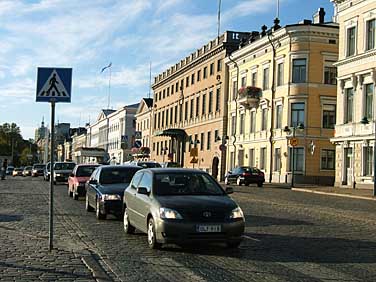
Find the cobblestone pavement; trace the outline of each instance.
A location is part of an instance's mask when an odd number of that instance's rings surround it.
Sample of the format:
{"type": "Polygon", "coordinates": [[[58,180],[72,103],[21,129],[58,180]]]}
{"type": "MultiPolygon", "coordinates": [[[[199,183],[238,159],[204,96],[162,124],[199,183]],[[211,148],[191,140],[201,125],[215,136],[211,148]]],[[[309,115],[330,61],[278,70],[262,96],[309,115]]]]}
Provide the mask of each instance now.
{"type": "Polygon", "coordinates": [[[294,192],[287,189],[281,189],[249,187],[235,187],[235,192],[232,196],[241,206],[246,216],[246,232],[244,240],[238,250],[230,250],[220,246],[194,246],[183,249],[173,245],[165,246],[162,250],[154,251],[147,247],[145,234],[127,235],[123,232],[122,222],[110,216],[104,221],[96,220],[94,214],[85,212],[83,199],[75,201],[67,196],[66,185],[55,186],[56,238],[55,244],[57,249],[51,256],[46,250],[47,240],[48,184],[40,179],[20,178],[6,180],[7,185],[0,184],[0,248],[0,276],[3,281],[12,281],[13,277],[18,281],[48,280],[55,281],[93,281],[91,269],[103,276],[96,280],[123,281],[376,281],[376,204],[371,201],[331,197],[307,193],[294,192]]]}

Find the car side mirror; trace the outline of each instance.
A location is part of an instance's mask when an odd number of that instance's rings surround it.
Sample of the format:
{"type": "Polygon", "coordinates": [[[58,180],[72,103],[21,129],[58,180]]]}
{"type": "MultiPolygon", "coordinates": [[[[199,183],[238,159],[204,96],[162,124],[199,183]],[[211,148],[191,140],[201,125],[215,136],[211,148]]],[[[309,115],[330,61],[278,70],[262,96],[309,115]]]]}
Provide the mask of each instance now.
{"type": "Polygon", "coordinates": [[[90,181],[89,179],[89,184],[97,185],[96,184],[98,183],[96,179],[91,179],[90,181]]]}
{"type": "Polygon", "coordinates": [[[149,195],[149,192],[147,188],[145,187],[139,187],[138,186],[137,191],[138,194],[149,195]]]}
{"type": "Polygon", "coordinates": [[[226,187],[226,191],[225,189],[226,194],[230,194],[234,193],[234,191],[233,187],[226,187]]]}

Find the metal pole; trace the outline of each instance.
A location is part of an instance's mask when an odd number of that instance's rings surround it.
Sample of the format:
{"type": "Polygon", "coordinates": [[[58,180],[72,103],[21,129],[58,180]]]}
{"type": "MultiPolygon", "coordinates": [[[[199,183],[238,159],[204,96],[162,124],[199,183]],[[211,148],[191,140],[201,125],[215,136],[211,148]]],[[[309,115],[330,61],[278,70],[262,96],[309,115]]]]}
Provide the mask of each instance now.
{"type": "Polygon", "coordinates": [[[51,138],[50,165],[50,193],[49,214],[49,251],[51,252],[53,248],[53,203],[54,181],[54,149],[55,143],[54,145],[55,133],[55,101],[51,101],[51,138]]]}
{"type": "MultiPolygon", "coordinates": [[[[294,186],[294,182],[295,166],[295,146],[292,146],[292,171],[291,188],[295,187],[294,186]]],[[[293,139],[295,139],[295,127],[292,128],[293,132],[293,139]]]]}
{"type": "Polygon", "coordinates": [[[373,183],[373,196],[376,197],[376,182],[375,180],[376,176],[375,172],[376,166],[376,122],[374,119],[375,133],[375,137],[373,149],[374,157],[373,155],[374,161],[374,165],[373,172],[374,176],[373,183]]]}

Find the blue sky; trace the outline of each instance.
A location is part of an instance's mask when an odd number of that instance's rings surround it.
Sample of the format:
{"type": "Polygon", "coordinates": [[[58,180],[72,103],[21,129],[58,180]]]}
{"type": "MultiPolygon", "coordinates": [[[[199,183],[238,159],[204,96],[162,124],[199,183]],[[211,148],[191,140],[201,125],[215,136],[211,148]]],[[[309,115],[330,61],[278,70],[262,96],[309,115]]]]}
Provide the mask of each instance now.
{"type": "MultiPolygon", "coordinates": [[[[7,122],[15,122],[20,126],[23,138],[34,138],[34,129],[40,124],[43,115],[48,126],[50,117],[50,107],[48,103],[35,103],[37,67],[73,67],[72,104],[61,103],[56,105],[56,119],[60,122],[69,122],[74,127],[96,119],[100,109],[107,107],[109,72],[100,73],[100,69],[112,62],[111,95],[111,107],[115,109],[127,104],[138,103],[142,97],[146,97],[149,90],[149,62],[152,61],[152,77],[216,37],[218,0],[46,0],[0,0],[0,124],[7,122]]],[[[270,26],[276,14],[276,0],[222,0],[221,32],[228,30],[246,31],[257,30],[264,24],[270,26]]],[[[325,7],[327,21],[331,20],[333,7],[329,0],[280,0],[280,11],[281,25],[292,24],[304,19],[311,19],[314,12],[320,7],[325,7]]]]}

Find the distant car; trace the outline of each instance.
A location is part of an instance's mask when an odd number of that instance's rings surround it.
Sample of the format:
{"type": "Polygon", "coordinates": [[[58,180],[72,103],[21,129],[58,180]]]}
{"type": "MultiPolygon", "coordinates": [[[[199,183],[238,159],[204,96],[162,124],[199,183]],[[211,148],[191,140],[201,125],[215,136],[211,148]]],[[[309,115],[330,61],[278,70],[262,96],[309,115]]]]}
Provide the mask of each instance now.
{"type": "Polygon", "coordinates": [[[106,219],[107,214],[113,214],[118,217],[121,217],[123,210],[123,196],[125,188],[128,186],[134,174],[142,168],[136,166],[126,165],[111,165],[107,166],[100,166],[94,171],[86,185],[86,211],[93,211],[95,206],[97,220],[98,219],[106,219]]]}
{"type": "Polygon", "coordinates": [[[73,170],[76,165],[74,162],[55,162],[54,165],[53,180],[54,184],[57,184],[59,182],[67,183],[69,175],[71,174],[73,170]]]}
{"type": "Polygon", "coordinates": [[[225,177],[224,181],[226,185],[231,184],[236,184],[239,186],[244,185],[248,186],[248,185],[253,183],[257,184],[258,187],[262,187],[264,182],[265,182],[265,177],[263,172],[259,169],[255,167],[239,166],[228,172],[225,176],[225,177]]]}
{"type": "Polygon", "coordinates": [[[85,184],[89,179],[92,173],[99,165],[97,164],[78,164],[80,165],[76,165],[68,179],[68,195],[74,199],[74,200],[78,200],[78,197],[83,196],[85,196],[86,192],[85,188],[85,184]]]}
{"type": "Polygon", "coordinates": [[[45,181],[49,181],[50,177],[50,170],[51,164],[49,161],[44,168],[43,177],[45,181]]]}
{"type": "Polygon", "coordinates": [[[45,164],[34,164],[32,170],[32,176],[35,177],[42,176],[44,173],[45,164]]]}
{"type": "Polygon", "coordinates": [[[160,168],[161,166],[158,162],[152,161],[134,161],[130,162],[131,165],[140,166],[138,167],[147,168],[160,168]]]}
{"type": "Polygon", "coordinates": [[[14,170],[14,167],[12,166],[8,166],[6,170],[6,175],[12,175],[14,170]]]}
{"type": "Polygon", "coordinates": [[[15,168],[13,171],[12,175],[13,177],[18,176],[22,176],[23,174],[23,168],[15,168]]]}
{"type": "Polygon", "coordinates": [[[147,240],[150,248],[158,248],[165,243],[185,244],[195,242],[203,242],[208,243],[219,242],[226,243],[228,247],[234,248],[240,245],[245,227],[245,220],[241,208],[227,194],[234,192],[230,186],[225,190],[207,173],[196,169],[154,169],[144,169],[136,173],[124,194],[124,229],[127,234],[133,233],[137,229],[147,234],[147,240]]]}
{"type": "Polygon", "coordinates": [[[32,166],[26,166],[23,171],[23,174],[22,174],[24,177],[29,176],[33,175],[32,174],[32,166]]]}
{"type": "Polygon", "coordinates": [[[179,163],[175,162],[162,162],[161,165],[162,168],[179,168],[181,167],[179,163]]]}

